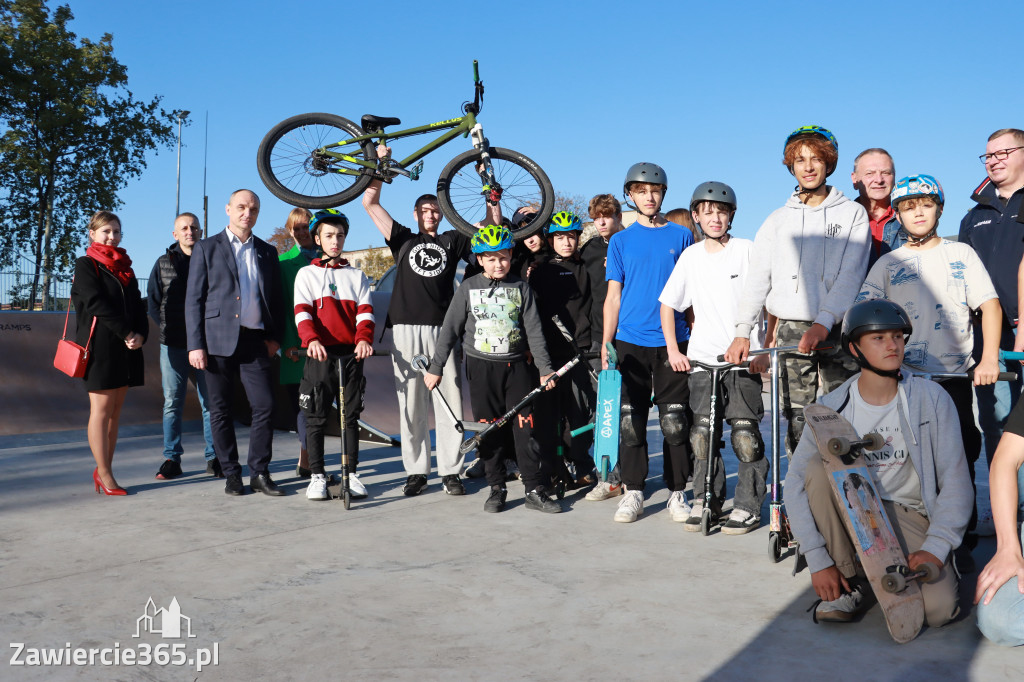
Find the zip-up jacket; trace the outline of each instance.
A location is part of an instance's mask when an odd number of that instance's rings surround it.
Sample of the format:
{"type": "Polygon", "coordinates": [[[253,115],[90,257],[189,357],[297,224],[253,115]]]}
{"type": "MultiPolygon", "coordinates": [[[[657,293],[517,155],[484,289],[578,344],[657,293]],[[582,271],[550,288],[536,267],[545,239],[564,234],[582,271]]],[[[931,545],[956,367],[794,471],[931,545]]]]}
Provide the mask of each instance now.
{"type": "MultiPolygon", "coordinates": [[[[920,480],[922,500],[930,523],[922,548],[942,560],[961,543],[974,505],[974,494],[968,470],[956,409],[949,395],[936,383],[904,372],[898,388],[897,406],[902,430],[912,464],[920,480]]],[[[818,530],[811,512],[805,487],[806,466],[812,457],[820,457],[813,434],[808,426],[794,453],[785,479],[786,507],[792,529],[811,572],[816,572],[834,564],[826,549],[824,539],[818,530]]],[[[841,414],[850,400],[850,386],[861,377],[859,373],[817,401],[841,414]]]]}
{"type": "Polygon", "coordinates": [[[987,177],[973,193],[972,198],[977,203],[965,216],[961,222],[958,241],[968,244],[974,248],[991,277],[1006,317],[1004,324],[1012,325],[1019,316],[1017,282],[1018,269],[1024,254],[1024,213],[1021,209],[1024,202],[1024,188],[1018,189],[1005,204],[996,193],[996,187],[987,177]]]}
{"type": "Polygon", "coordinates": [[[590,325],[592,298],[588,270],[577,254],[568,260],[554,255],[550,260],[536,264],[529,278],[530,288],[534,291],[547,347],[554,364],[564,364],[575,355],[573,348],[558,329],[552,318],[556,315],[572,337],[577,347],[583,350],[589,350],[592,335],[590,325]]]}
{"type": "Polygon", "coordinates": [[[783,207],[773,212],[759,229],[754,241],[755,258],[751,263],[747,281],[748,292],[740,302],[737,311],[736,337],[748,338],[762,306],[781,319],[817,323],[830,330],[841,319],[858,294],[867,271],[871,242],[868,214],[861,205],[849,199],[833,186],[820,206],[806,207],[795,192],[783,207]]]}
{"type": "Polygon", "coordinates": [[[535,363],[542,376],[553,372],[544,338],[540,319],[532,290],[527,283],[511,272],[504,280],[492,280],[482,273],[465,279],[456,292],[444,318],[433,357],[428,372],[441,376],[446,361],[459,338],[463,338],[463,348],[466,354],[488,361],[507,362],[525,360],[527,351],[531,352],[535,363]]]}
{"type": "Polygon", "coordinates": [[[341,344],[354,345],[360,341],[372,342],[375,323],[371,299],[369,280],[362,272],[351,267],[345,259],[335,263],[326,263],[317,257],[311,264],[300,269],[295,280],[294,298],[295,302],[294,311],[296,326],[304,349],[315,339],[327,347],[341,344]]]}
{"type": "Polygon", "coordinates": [[[160,328],[160,343],[170,347],[185,348],[187,344],[185,321],[185,297],[188,280],[190,257],[183,252],[176,241],[157,260],[150,275],[147,287],[147,299],[149,315],[160,328]]]}

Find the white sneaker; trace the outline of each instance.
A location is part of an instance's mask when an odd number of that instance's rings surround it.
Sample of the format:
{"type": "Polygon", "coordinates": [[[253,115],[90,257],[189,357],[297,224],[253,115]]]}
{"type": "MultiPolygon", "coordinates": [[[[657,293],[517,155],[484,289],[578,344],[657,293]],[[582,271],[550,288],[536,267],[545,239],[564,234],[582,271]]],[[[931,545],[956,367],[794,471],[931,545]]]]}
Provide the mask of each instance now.
{"type": "Polygon", "coordinates": [[[593,489],[586,494],[585,499],[591,501],[602,501],[623,494],[623,487],[621,483],[613,484],[608,481],[600,481],[593,489]]]}
{"type": "Polygon", "coordinates": [[[975,531],[976,535],[980,537],[990,537],[995,535],[994,521],[991,508],[987,508],[979,511],[977,523],[975,531]]]}
{"type": "Polygon", "coordinates": [[[685,491],[673,491],[670,495],[667,507],[674,522],[682,523],[686,522],[691,515],[692,510],[686,499],[685,491]]]}
{"type": "Polygon", "coordinates": [[[613,518],[614,522],[626,523],[635,522],[643,512],[643,492],[639,490],[624,490],[623,498],[620,502],[613,518]]]}
{"type": "Polygon", "coordinates": [[[348,477],[350,494],[353,499],[362,499],[368,497],[368,492],[366,488],[359,479],[356,473],[350,473],[348,477]]]}
{"type": "Polygon", "coordinates": [[[691,532],[697,532],[701,530],[701,525],[704,502],[702,497],[694,500],[691,507],[690,516],[684,521],[684,530],[691,532]]]}
{"type": "Polygon", "coordinates": [[[329,499],[327,488],[327,480],[325,474],[312,474],[306,493],[307,500],[325,500],[329,499]]]}
{"type": "Polygon", "coordinates": [[[722,533],[729,535],[741,535],[757,529],[760,525],[760,517],[742,509],[734,508],[731,513],[728,520],[722,527],[722,533]]]}
{"type": "Polygon", "coordinates": [[[818,604],[815,610],[815,620],[826,622],[851,622],[865,606],[862,588],[859,584],[853,586],[850,592],[842,594],[838,599],[831,601],[823,601],[818,604]]]}

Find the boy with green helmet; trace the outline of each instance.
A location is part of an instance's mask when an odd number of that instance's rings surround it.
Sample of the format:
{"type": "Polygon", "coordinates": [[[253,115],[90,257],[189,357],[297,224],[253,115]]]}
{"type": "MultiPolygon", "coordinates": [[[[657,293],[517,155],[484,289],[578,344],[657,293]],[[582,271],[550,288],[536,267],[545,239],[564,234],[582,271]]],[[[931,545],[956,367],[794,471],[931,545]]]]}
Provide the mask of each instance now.
{"type": "MultiPolygon", "coordinates": [[[[445,364],[461,336],[466,357],[466,370],[474,416],[478,421],[490,421],[502,416],[538,384],[537,369],[542,384],[553,374],[533,294],[528,284],[511,271],[510,259],[513,242],[512,233],[504,226],[488,225],[478,229],[471,241],[471,247],[483,272],[466,278],[457,290],[445,315],[434,354],[424,378],[427,388],[432,391],[441,381],[445,364]],[[527,362],[527,352],[532,354],[536,369],[527,362]]],[[[523,482],[526,490],[525,508],[551,513],[561,512],[561,506],[548,496],[547,466],[542,466],[543,451],[534,435],[536,410],[526,407],[504,429],[511,429],[523,482]]],[[[502,458],[496,456],[499,445],[504,439],[499,431],[480,443],[479,456],[484,462],[486,478],[492,489],[483,509],[488,512],[499,512],[504,509],[507,493],[505,486],[506,472],[502,458]]]]}

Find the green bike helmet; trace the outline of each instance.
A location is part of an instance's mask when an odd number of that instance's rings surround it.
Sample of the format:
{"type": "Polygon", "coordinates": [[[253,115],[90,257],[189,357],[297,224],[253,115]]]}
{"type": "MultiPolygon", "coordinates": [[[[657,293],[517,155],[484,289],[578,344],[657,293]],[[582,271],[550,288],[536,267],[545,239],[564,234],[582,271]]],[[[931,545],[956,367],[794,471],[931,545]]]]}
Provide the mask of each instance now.
{"type": "Polygon", "coordinates": [[[837,140],[832,132],[823,127],[815,125],[806,125],[800,127],[792,132],[788,135],[784,144],[784,152],[789,143],[795,139],[813,136],[818,136],[824,139],[830,143],[838,155],[839,149],[837,140]]]}
{"type": "Polygon", "coordinates": [[[339,225],[343,227],[343,233],[347,236],[349,229],[349,221],[345,214],[335,209],[325,209],[318,211],[314,214],[309,226],[309,232],[312,237],[316,237],[320,224],[325,222],[329,224],[339,225]]]}
{"type": "Polygon", "coordinates": [[[505,226],[488,225],[477,230],[471,241],[471,249],[474,254],[479,254],[513,248],[514,242],[511,232],[505,226]]]}
{"type": "Polygon", "coordinates": [[[547,236],[559,232],[583,232],[582,222],[579,217],[574,213],[567,211],[559,211],[553,215],[546,229],[547,236]]]}

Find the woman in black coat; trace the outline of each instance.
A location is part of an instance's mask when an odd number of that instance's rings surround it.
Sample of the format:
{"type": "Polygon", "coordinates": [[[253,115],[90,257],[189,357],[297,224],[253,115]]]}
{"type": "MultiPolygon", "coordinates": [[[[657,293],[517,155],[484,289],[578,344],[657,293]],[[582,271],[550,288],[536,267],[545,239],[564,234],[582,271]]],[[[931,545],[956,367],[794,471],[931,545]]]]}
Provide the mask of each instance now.
{"type": "Polygon", "coordinates": [[[96,463],[93,478],[96,491],[111,495],[126,495],[126,491],[117,484],[112,472],[112,460],[117,438],[119,417],[128,387],[143,385],[144,366],[141,348],[148,334],[148,318],[137,280],[131,268],[131,261],[124,250],[118,247],[121,240],[121,226],[116,214],[100,210],[91,219],[89,225],[90,245],[85,256],[77,260],[71,298],[76,310],[76,342],[83,347],[88,344],[89,355],[84,381],[90,400],[90,414],[88,426],[88,441],[96,463]]]}

